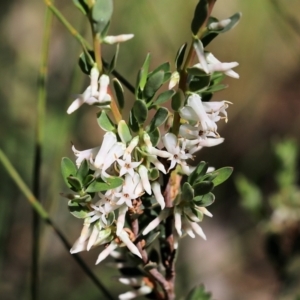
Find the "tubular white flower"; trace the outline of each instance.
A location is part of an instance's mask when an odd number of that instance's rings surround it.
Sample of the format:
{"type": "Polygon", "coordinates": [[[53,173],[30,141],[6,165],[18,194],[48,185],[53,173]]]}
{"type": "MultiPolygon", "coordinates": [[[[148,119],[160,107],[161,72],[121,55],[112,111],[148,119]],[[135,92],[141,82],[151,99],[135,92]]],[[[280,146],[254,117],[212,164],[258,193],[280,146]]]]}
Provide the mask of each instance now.
{"type": "Polygon", "coordinates": [[[141,258],[143,258],[142,257],[138,249],[132,242],[129,238],[128,234],[124,229],[120,232],[119,236],[120,240],[124,243],[131,252],[141,258]]]}
{"type": "Polygon", "coordinates": [[[187,103],[187,107],[188,107],[192,108],[194,112],[197,116],[197,119],[200,123],[201,129],[204,131],[210,131],[215,132],[217,131],[217,127],[216,123],[211,120],[205,111],[200,96],[196,94],[192,94],[188,99],[187,103]]]}
{"type": "Polygon", "coordinates": [[[122,42],[125,42],[133,38],[134,36],[134,34],[120,34],[122,35],[112,36],[106,36],[103,41],[105,42],[103,43],[112,44],[118,43],[122,42]]]}
{"type": "Polygon", "coordinates": [[[112,241],[99,255],[96,262],[96,265],[100,263],[102,261],[107,257],[111,254],[110,253],[114,251],[118,246],[118,244],[116,242],[112,241]]]}
{"type": "Polygon", "coordinates": [[[107,155],[110,149],[117,143],[117,139],[115,134],[111,132],[107,132],[104,136],[102,144],[100,149],[95,159],[95,160],[94,164],[95,168],[102,168],[103,165],[107,155]]]}
{"type": "Polygon", "coordinates": [[[156,200],[161,207],[162,211],[165,207],[165,201],[163,196],[161,192],[161,188],[160,184],[156,181],[151,184],[151,187],[156,200]]]}
{"type": "Polygon", "coordinates": [[[218,71],[223,72],[228,76],[238,79],[240,75],[231,69],[239,65],[240,64],[236,62],[226,63],[221,63],[212,53],[208,53],[207,52],[206,57],[208,64],[209,71],[212,72],[218,71]]]}
{"type": "Polygon", "coordinates": [[[78,252],[85,251],[87,246],[87,241],[89,238],[92,232],[92,228],[91,228],[89,223],[88,222],[84,222],[84,223],[80,236],[75,242],[70,251],[71,254],[78,253],[78,252]]]}
{"type": "Polygon", "coordinates": [[[123,229],[125,224],[125,221],[126,213],[128,210],[128,206],[124,205],[122,205],[119,209],[119,214],[117,220],[117,228],[116,233],[118,237],[119,235],[123,229]]]}
{"type": "Polygon", "coordinates": [[[183,235],[182,234],[181,228],[182,226],[182,220],[181,222],[182,213],[181,209],[179,209],[176,205],[174,208],[174,216],[175,228],[179,236],[183,235]]]}
{"type": "Polygon", "coordinates": [[[170,154],[167,152],[162,150],[156,149],[158,148],[153,147],[150,137],[146,132],[144,132],[143,137],[143,139],[146,145],[146,150],[150,155],[157,156],[161,157],[166,158],[170,157],[170,154]]]}
{"type": "Polygon", "coordinates": [[[107,94],[108,87],[110,80],[108,75],[104,74],[102,74],[99,79],[100,88],[99,89],[98,101],[100,102],[104,102],[106,100],[110,101],[111,97],[107,97],[108,93],[107,94]]]}
{"type": "Polygon", "coordinates": [[[138,169],[138,172],[140,176],[142,185],[145,191],[150,195],[152,194],[150,182],[148,176],[148,170],[144,165],[140,165],[138,169]]]}
{"type": "Polygon", "coordinates": [[[92,94],[92,90],[91,86],[88,86],[85,91],[76,98],[72,103],[67,110],[67,113],[70,114],[72,113],[85,103],[91,105],[97,102],[98,100],[92,94]]]}
{"type": "Polygon", "coordinates": [[[125,160],[127,156],[130,156],[135,147],[138,145],[139,141],[139,136],[137,136],[133,138],[130,142],[124,153],[123,157],[125,160]]]}
{"type": "Polygon", "coordinates": [[[152,288],[148,286],[144,285],[140,287],[140,288],[133,291],[129,291],[119,295],[119,300],[130,300],[140,296],[146,295],[152,292],[152,288]]]}
{"type": "Polygon", "coordinates": [[[77,150],[73,144],[72,149],[72,150],[76,157],[77,157],[76,162],[77,167],[79,167],[81,164],[83,160],[88,160],[86,161],[91,162],[95,157],[99,151],[100,147],[97,147],[81,151],[77,150]]]}
{"type": "Polygon", "coordinates": [[[200,47],[197,47],[195,43],[193,44],[194,48],[202,69],[206,72],[204,73],[209,73],[209,67],[207,63],[205,55],[203,46],[201,41],[199,39],[198,46],[200,47]]]}
{"type": "Polygon", "coordinates": [[[148,233],[154,229],[163,221],[168,217],[170,213],[170,209],[168,208],[166,208],[160,212],[158,216],[149,223],[143,231],[142,233],[143,235],[147,235],[148,233]]]}
{"type": "Polygon", "coordinates": [[[90,85],[91,89],[91,94],[93,97],[97,97],[98,95],[98,85],[99,71],[97,67],[93,67],[91,70],[90,77],[91,77],[91,81],[90,85]]]}

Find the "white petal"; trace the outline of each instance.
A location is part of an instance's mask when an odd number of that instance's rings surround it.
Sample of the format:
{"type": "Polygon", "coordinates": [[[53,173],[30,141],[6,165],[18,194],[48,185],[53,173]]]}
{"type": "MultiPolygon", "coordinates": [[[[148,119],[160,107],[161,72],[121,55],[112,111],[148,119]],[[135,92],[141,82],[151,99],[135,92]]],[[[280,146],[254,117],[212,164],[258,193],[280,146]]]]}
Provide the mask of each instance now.
{"type": "Polygon", "coordinates": [[[142,257],[137,247],[133,244],[129,238],[128,234],[123,229],[119,235],[119,237],[122,241],[132,253],[136,255],[141,258],[142,258],[142,257]]]}
{"type": "Polygon", "coordinates": [[[76,99],[72,102],[72,103],[67,110],[67,113],[70,114],[74,112],[76,110],[81,106],[83,105],[84,101],[85,100],[81,97],[80,97],[76,99]]]}
{"type": "Polygon", "coordinates": [[[99,94],[98,98],[99,102],[103,102],[106,95],[107,95],[107,91],[110,80],[108,75],[104,74],[103,73],[100,77],[99,82],[100,85],[99,94]]]}
{"type": "Polygon", "coordinates": [[[157,182],[153,182],[151,185],[152,190],[154,194],[156,200],[159,204],[160,205],[162,210],[165,208],[165,201],[163,196],[161,192],[161,187],[159,183],[157,182]]]}
{"type": "Polygon", "coordinates": [[[166,133],[162,138],[163,143],[166,148],[167,149],[169,153],[175,153],[175,148],[179,147],[178,146],[178,141],[176,136],[172,133],[166,133]]]}
{"type": "Polygon", "coordinates": [[[148,194],[151,195],[152,193],[150,184],[148,176],[148,170],[144,165],[140,165],[138,169],[139,174],[141,178],[141,180],[143,187],[148,194]]]}
{"type": "Polygon", "coordinates": [[[96,156],[94,164],[96,168],[100,168],[106,158],[106,156],[109,151],[114,145],[117,141],[116,135],[115,134],[111,132],[107,132],[104,136],[102,144],[100,150],[96,156]]]}
{"type": "Polygon", "coordinates": [[[117,221],[117,227],[116,234],[119,235],[123,229],[124,228],[126,213],[128,211],[128,207],[124,205],[119,208],[119,213],[117,221]]]}
{"type": "Polygon", "coordinates": [[[118,246],[118,244],[114,242],[111,242],[99,255],[97,259],[96,264],[100,263],[102,261],[107,257],[109,256],[111,252],[115,250],[118,246]]]}
{"type": "Polygon", "coordinates": [[[90,76],[91,78],[91,84],[90,82],[91,90],[91,96],[96,96],[98,92],[98,85],[99,71],[97,67],[93,67],[91,70],[90,76]]]}
{"type": "Polygon", "coordinates": [[[96,225],[94,225],[93,228],[92,232],[87,245],[87,251],[89,251],[96,241],[99,233],[99,231],[96,225]]]}
{"type": "Polygon", "coordinates": [[[179,210],[176,206],[174,210],[174,215],[175,227],[177,231],[179,236],[183,235],[182,234],[181,227],[182,227],[181,216],[181,210],[179,210]]]}
{"type": "Polygon", "coordinates": [[[119,300],[128,300],[136,298],[136,297],[148,294],[152,292],[152,288],[149,288],[151,287],[144,285],[146,286],[143,286],[138,289],[133,291],[129,291],[125,293],[119,295],[119,300]]]}
{"type": "Polygon", "coordinates": [[[192,227],[193,231],[200,236],[205,240],[206,240],[206,236],[203,231],[202,229],[197,223],[193,222],[189,222],[191,227],[192,227]]]}
{"type": "Polygon", "coordinates": [[[153,164],[154,164],[155,167],[163,173],[166,174],[166,171],[164,165],[158,160],[156,156],[152,155],[150,155],[147,157],[149,161],[153,164]]]}
{"type": "Polygon", "coordinates": [[[161,222],[166,219],[169,215],[170,214],[170,210],[166,208],[167,209],[162,210],[158,216],[159,217],[157,217],[149,223],[147,227],[143,230],[142,234],[145,235],[146,235],[151,231],[157,227],[160,223],[161,222]]]}
{"type": "Polygon", "coordinates": [[[181,107],[180,113],[179,111],[181,117],[186,120],[189,120],[198,121],[198,119],[197,115],[194,110],[191,107],[185,106],[182,109],[181,107]]]}

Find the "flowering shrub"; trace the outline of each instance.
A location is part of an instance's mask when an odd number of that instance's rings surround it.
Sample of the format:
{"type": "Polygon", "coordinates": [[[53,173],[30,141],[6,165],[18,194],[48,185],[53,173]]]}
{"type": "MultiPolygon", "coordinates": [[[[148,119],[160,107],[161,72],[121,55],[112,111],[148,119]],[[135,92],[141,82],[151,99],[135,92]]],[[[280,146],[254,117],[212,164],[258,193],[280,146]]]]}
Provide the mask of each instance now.
{"type": "MultiPolygon", "coordinates": [[[[87,17],[92,27],[94,50],[83,47],[84,52],[80,57],[79,64],[83,72],[90,76],[90,84],[85,90],[68,108],[67,113],[71,114],[85,104],[99,106],[98,124],[105,133],[102,144],[95,148],[83,150],[72,148],[76,159],[76,163],[67,157],[62,159],[62,171],[65,182],[74,193],[65,195],[69,200],[68,205],[71,214],[83,220],[83,228],[79,237],[71,249],[71,254],[100,247],[100,253],[96,262],[98,264],[110,255],[122,262],[118,266],[124,276],[120,277],[120,282],[132,286],[133,290],[120,295],[118,299],[131,299],[140,295],[147,295],[151,299],[174,299],[175,262],[176,254],[181,238],[187,235],[193,238],[197,235],[206,240],[206,236],[199,224],[205,216],[213,217],[207,208],[216,200],[213,191],[214,187],[224,182],[232,173],[232,168],[226,167],[216,170],[203,161],[196,165],[193,162],[196,154],[204,147],[220,145],[224,140],[218,133],[218,121],[228,121],[227,110],[232,102],[226,101],[210,101],[214,93],[227,87],[220,83],[226,75],[237,79],[238,75],[233,69],[239,64],[235,62],[222,63],[204,48],[218,35],[234,27],[240,18],[240,14],[236,14],[226,20],[220,21],[210,15],[215,2],[211,0],[200,0],[196,7],[194,17],[191,24],[192,40],[191,45],[184,44],[179,49],[174,63],[164,63],[153,70],[149,69],[151,57],[149,53],[137,76],[136,86],[134,87],[135,101],[130,111],[129,119],[125,121],[123,111],[128,108],[123,92],[122,77],[114,76],[119,46],[111,63],[105,63],[101,56],[101,44],[118,44],[133,38],[133,34],[124,34],[117,36],[107,36],[113,8],[112,0],[98,0],[94,1],[76,0],[75,4],[87,17]],[[160,256],[156,249],[160,247],[160,256]]],[[[190,293],[189,299],[199,299],[199,293],[205,294],[201,286],[190,293]]]]}

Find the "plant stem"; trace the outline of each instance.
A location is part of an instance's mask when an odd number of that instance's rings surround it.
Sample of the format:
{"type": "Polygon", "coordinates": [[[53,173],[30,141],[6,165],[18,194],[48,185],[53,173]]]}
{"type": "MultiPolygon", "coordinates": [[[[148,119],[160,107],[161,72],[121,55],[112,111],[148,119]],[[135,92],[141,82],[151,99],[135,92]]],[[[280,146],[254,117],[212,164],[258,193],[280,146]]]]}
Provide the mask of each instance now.
{"type": "MultiPolygon", "coordinates": [[[[174,299],[169,297],[172,292],[170,289],[170,286],[168,282],[164,277],[156,268],[152,268],[152,269],[148,271],[154,285],[154,290],[156,295],[156,299],[159,300],[171,300],[174,299]],[[164,297],[156,288],[158,282],[161,286],[164,292],[164,297]]],[[[150,262],[149,261],[148,255],[146,250],[143,249],[141,240],[140,242],[139,240],[136,244],[136,245],[142,256],[143,264],[145,265],[150,262]]],[[[139,227],[138,218],[137,220],[136,218],[131,220],[131,225],[133,233],[137,236],[139,235],[139,227]]]]}
{"type": "MultiPolygon", "coordinates": [[[[66,238],[59,229],[58,229],[50,218],[48,214],[40,203],[33,194],[28,187],[24,182],[2,150],[0,148],[0,161],[10,176],[24,195],[31,205],[42,219],[52,228],[63,244],[68,252],[71,247],[66,238]]],[[[77,254],[73,254],[72,256],[86,274],[103,294],[108,300],[114,300],[114,299],[109,292],[105,287],[93,273],[82,259],[77,254]]]]}
{"type": "MultiPolygon", "coordinates": [[[[40,184],[42,160],[42,150],[44,127],[46,96],[46,89],[47,69],[49,49],[49,44],[51,31],[52,17],[51,11],[47,7],[45,15],[44,34],[42,46],[42,53],[38,78],[38,98],[37,109],[38,107],[37,116],[34,159],[33,174],[33,194],[38,200],[40,197],[40,184]]],[[[31,262],[32,266],[31,271],[31,299],[34,300],[38,299],[39,275],[38,265],[39,261],[40,228],[40,219],[38,214],[33,208],[32,229],[32,253],[31,262]]]]}

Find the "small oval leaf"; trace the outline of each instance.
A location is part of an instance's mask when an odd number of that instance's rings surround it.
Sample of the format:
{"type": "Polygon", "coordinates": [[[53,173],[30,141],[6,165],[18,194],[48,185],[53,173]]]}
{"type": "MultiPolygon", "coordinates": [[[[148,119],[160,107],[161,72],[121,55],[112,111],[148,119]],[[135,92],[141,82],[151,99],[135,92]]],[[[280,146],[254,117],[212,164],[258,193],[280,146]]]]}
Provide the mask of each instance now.
{"type": "Polygon", "coordinates": [[[145,102],[142,100],[136,100],[134,103],[134,105],[132,111],[134,115],[134,116],[139,124],[142,125],[147,119],[148,113],[148,109],[145,102]]]}

